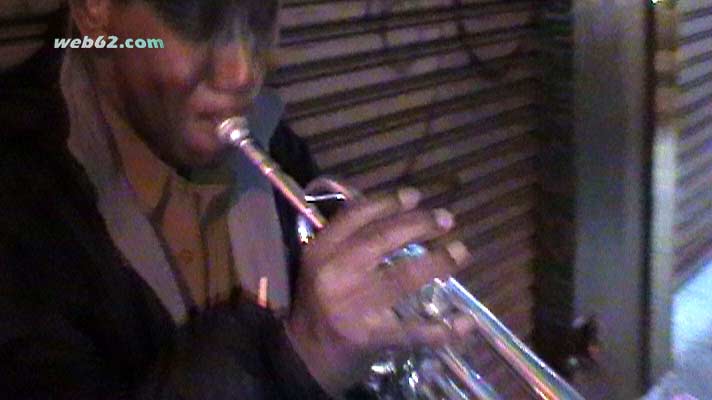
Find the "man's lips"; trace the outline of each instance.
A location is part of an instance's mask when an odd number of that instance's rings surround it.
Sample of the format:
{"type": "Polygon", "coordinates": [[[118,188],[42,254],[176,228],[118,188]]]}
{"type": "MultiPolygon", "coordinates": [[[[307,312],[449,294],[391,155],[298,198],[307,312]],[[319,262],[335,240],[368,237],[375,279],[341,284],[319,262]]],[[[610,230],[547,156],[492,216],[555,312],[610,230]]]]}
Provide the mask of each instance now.
{"type": "Polygon", "coordinates": [[[198,120],[208,121],[216,126],[221,123],[225,120],[232,117],[239,116],[243,116],[247,115],[247,110],[239,110],[219,111],[206,113],[202,113],[198,114],[198,120]]]}

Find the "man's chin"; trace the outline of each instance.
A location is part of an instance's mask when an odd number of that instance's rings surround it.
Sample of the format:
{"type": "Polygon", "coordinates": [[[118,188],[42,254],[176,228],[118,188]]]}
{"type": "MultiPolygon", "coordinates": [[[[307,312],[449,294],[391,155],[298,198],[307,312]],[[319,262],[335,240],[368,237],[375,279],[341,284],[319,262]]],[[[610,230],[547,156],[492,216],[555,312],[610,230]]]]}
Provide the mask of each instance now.
{"type": "Polygon", "coordinates": [[[205,149],[193,149],[185,161],[188,166],[192,168],[217,168],[225,159],[230,150],[229,146],[216,149],[211,149],[211,151],[205,151],[205,149]]]}
{"type": "Polygon", "coordinates": [[[208,168],[219,165],[225,158],[231,148],[230,146],[220,141],[212,132],[212,126],[209,127],[201,126],[202,129],[197,129],[189,134],[185,149],[183,162],[189,167],[208,168]]]}

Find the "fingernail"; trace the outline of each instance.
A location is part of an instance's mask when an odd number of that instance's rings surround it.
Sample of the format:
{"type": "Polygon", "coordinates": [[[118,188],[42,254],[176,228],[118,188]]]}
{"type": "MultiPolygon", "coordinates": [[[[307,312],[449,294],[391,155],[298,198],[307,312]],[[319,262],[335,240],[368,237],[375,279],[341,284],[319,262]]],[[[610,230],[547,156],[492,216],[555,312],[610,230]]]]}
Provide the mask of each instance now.
{"type": "Polygon", "coordinates": [[[398,190],[397,195],[403,209],[407,211],[413,209],[417,206],[421,199],[422,195],[420,191],[412,187],[406,187],[398,190]]]}
{"type": "Polygon", "coordinates": [[[452,213],[442,208],[438,208],[433,211],[434,216],[437,223],[441,228],[447,230],[453,227],[455,222],[454,217],[452,213]]]}
{"type": "Polygon", "coordinates": [[[471,254],[467,248],[460,240],[451,242],[446,245],[446,250],[452,258],[456,263],[458,265],[464,265],[471,258],[471,254]]]}

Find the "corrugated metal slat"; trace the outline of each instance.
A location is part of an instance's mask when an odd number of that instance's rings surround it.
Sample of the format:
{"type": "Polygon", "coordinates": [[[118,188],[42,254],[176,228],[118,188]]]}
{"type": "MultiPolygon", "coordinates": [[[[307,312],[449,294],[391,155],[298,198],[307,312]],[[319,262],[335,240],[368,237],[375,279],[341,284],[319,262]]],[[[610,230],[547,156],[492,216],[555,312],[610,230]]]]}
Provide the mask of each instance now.
{"type": "MultiPolygon", "coordinates": [[[[535,1],[465,1],[461,2],[440,0],[411,2],[286,0],[283,17],[279,68],[269,80],[287,99],[287,118],[294,130],[305,139],[320,165],[329,173],[344,176],[353,185],[369,194],[387,191],[401,185],[413,185],[423,190],[426,206],[447,207],[456,214],[457,228],[443,240],[462,239],[473,252],[473,263],[461,276],[525,341],[533,330],[531,265],[536,254],[534,213],[538,203],[536,158],[540,148],[533,134],[537,128],[536,92],[540,82],[536,63],[534,19],[538,6],[535,1]]],[[[488,361],[484,372],[504,391],[512,390],[516,398],[526,398],[509,385],[513,376],[501,362],[488,361]]]]}
{"type": "Polygon", "coordinates": [[[710,26],[712,19],[712,1],[688,0],[678,4],[681,14],[678,32],[680,49],[679,56],[681,69],[678,75],[677,82],[681,90],[679,116],[682,122],[682,129],[677,157],[680,168],[677,177],[677,204],[675,249],[676,253],[675,269],[678,281],[685,279],[700,265],[710,260],[712,249],[712,214],[709,207],[712,203],[712,157],[712,78],[712,30],[710,26]]]}

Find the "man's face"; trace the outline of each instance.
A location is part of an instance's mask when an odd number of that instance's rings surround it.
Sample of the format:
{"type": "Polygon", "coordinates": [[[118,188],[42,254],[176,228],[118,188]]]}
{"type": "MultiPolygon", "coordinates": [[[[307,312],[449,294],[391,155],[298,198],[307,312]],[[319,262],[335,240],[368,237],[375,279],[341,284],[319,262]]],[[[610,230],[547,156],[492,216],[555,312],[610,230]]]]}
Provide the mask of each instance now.
{"type": "Polygon", "coordinates": [[[159,157],[170,164],[179,167],[202,166],[218,161],[227,148],[217,140],[214,130],[218,122],[229,116],[246,114],[254,96],[261,86],[265,69],[264,59],[272,38],[277,10],[276,1],[245,0],[241,1],[219,0],[140,0],[122,4],[114,4],[110,14],[108,34],[118,36],[120,45],[126,39],[163,39],[163,49],[115,49],[98,58],[99,74],[105,74],[105,90],[114,91],[111,102],[125,115],[131,125],[159,157]],[[180,3],[192,3],[181,7],[180,3]]]}

